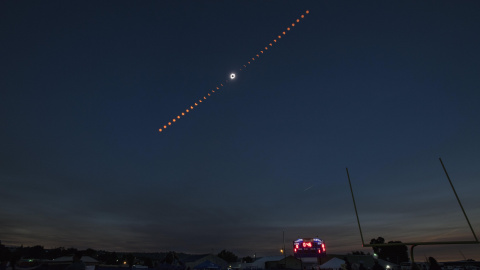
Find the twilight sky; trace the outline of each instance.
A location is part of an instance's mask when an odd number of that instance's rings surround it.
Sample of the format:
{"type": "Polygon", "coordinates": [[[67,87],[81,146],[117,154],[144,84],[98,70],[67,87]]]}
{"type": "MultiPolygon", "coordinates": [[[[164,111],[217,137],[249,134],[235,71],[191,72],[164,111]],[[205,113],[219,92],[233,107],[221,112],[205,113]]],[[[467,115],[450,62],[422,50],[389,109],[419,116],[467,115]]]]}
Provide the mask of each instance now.
{"type": "MultiPolygon", "coordinates": [[[[329,253],[343,253],[359,250],[370,252],[372,248],[362,248],[345,168],[349,167],[366,242],[381,235],[388,241],[429,241],[474,240],[438,160],[442,157],[476,233],[480,235],[480,34],[480,1],[369,1],[363,2],[313,1],[1,1],[0,12],[0,240],[7,245],[90,248],[117,251],[174,251],[194,253],[217,253],[224,248],[240,255],[279,255],[284,230],[288,253],[295,238],[318,236],[326,241],[329,253]],[[218,93],[161,134],[158,129],[226,79],[309,9],[310,13],[265,54],[218,93]]],[[[442,247],[416,247],[415,257],[433,256],[442,259],[480,259],[480,245],[453,245],[442,247]]]]}

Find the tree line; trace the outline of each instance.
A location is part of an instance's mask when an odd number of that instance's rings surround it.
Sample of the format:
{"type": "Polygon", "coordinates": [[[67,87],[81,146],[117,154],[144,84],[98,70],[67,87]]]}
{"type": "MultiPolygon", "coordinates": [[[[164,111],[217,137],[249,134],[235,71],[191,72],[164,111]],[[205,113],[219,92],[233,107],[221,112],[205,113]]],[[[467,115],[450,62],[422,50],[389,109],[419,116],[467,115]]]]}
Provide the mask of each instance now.
{"type": "MultiPolygon", "coordinates": [[[[89,256],[105,264],[112,265],[116,265],[127,264],[131,266],[140,262],[144,265],[150,268],[154,268],[152,257],[154,256],[148,256],[143,253],[120,253],[101,250],[98,251],[90,248],[83,250],[79,250],[75,248],[69,248],[59,247],[51,249],[46,249],[40,245],[29,247],[22,247],[8,248],[0,243],[0,263],[10,262],[12,266],[22,259],[51,260],[66,256],[71,256],[78,252],[82,254],[82,256],[89,256]]],[[[240,258],[232,252],[224,249],[217,254],[218,257],[223,259],[229,263],[237,262],[240,258]]],[[[242,258],[242,261],[249,262],[253,262],[253,258],[249,257],[242,258]]],[[[160,253],[151,253],[156,255],[157,259],[161,257],[160,253]]]]}
{"type": "Polygon", "coordinates": [[[84,256],[89,256],[103,263],[111,265],[118,265],[126,263],[133,265],[136,260],[141,260],[146,265],[153,268],[153,264],[151,258],[145,257],[146,258],[136,257],[131,253],[120,253],[105,251],[101,250],[97,251],[90,248],[83,250],[79,250],[75,248],[69,248],[59,247],[51,249],[46,249],[40,245],[28,247],[19,246],[21,247],[9,248],[0,244],[0,263],[9,262],[13,265],[22,259],[51,260],[65,256],[71,256],[79,251],[84,256]]]}

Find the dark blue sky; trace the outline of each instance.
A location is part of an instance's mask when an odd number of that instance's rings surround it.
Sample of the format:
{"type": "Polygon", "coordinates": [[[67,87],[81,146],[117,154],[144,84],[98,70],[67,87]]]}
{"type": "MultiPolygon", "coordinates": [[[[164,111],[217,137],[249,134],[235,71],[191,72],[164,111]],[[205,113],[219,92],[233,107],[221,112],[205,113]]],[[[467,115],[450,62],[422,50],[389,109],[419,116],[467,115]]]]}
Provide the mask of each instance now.
{"type": "MultiPolygon", "coordinates": [[[[285,230],[288,252],[295,238],[317,236],[325,240],[330,252],[339,253],[362,249],[345,169],[349,167],[366,240],[380,236],[390,240],[410,241],[473,240],[473,238],[437,159],[442,156],[476,232],[480,233],[479,183],[480,173],[480,76],[479,2],[472,1],[454,2],[380,1],[354,2],[318,1],[158,1],[23,2],[13,1],[0,3],[0,163],[1,241],[5,244],[58,246],[126,251],[175,251],[206,253],[229,249],[241,256],[278,254],[285,230]],[[162,133],[157,130],[227,78],[308,10],[309,14],[265,54],[203,104],[162,133]]],[[[460,250],[466,257],[480,260],[477,246],[418,247],[415,254],[448,259],[463,259],[460,250]]]]}

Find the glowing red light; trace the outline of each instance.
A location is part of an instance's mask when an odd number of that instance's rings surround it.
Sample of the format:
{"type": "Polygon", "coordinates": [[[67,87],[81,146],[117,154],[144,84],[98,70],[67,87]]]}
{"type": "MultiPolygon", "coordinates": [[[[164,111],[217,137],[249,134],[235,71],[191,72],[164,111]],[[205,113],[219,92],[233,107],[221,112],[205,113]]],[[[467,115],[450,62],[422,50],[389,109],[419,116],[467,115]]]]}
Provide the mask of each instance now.
{"type": "Polygon", "coordinates": [[[311,248],[312,247],[312,243],[310,242],[304,242],[303,245],[303,247],[310,247],[311,248]]]}
{"type": "Polygon", "coordinates": [[[324,253],[326,251],[325,244],[322,243],[322,249],[324,253]]]}

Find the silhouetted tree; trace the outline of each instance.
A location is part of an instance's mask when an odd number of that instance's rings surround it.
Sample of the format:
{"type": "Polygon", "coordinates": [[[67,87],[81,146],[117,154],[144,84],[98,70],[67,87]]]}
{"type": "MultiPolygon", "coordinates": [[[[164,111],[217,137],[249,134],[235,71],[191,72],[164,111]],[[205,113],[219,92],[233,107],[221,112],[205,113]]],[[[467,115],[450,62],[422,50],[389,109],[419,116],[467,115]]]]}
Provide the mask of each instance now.
{"type": "Polygon", "coordinates": [[[176,253],[177,252],[171,251],[167,253],[164,259],[159,262],[164,263],[172,265],[184,265],[184,264],[180,259],[176,253]]]}
{"type": "Polygon", "coordinates": [[[242,260],[243,261],[247,263],[252,263],[254,261],[252,257],[248,256],[247,257],[243,257],[242,260]]]}
{"type": "Polygon", "coordinates": [[[145,265],[149,268],[153,268],[153,262],[151,258],[144,258],[144,265],[145,265]]]}
{"type": "Polygon", "coordinates": [[[12,268],[12,270],[15,270],[16,268],[16,264],[22,257],[22,255],[24,251],[23,244],[22,246],[18,248],[14,251],[12,253],[10,259],[10,264],[12,268]]]}
{"type": "Polygon", "coordinates": [[[94,250],[90,248],[87,249],[82,251],[83,256],[89,256],[93,258],[97,258],[97,251],[94,250]]]}
{"type": "Polygon", "coordinates": [[[233,253],[229,251],[225,250],[222,250],[217,256],[221,258],[230,263],[238,261],[238,257],[233,253]]]}
{"type": "Polygon", "coordinates": [[[0,244],[0,263],[2,263],[10,261],[12,255],[9,249],[3,245],[0,244]]]}
{"type": "Polygon", "coordinates": [[[135,262],[135,258],[133,254],[130,253],[126,255],[126,261],[129,266],[129,267],[131,270],[135,262]]]}
{"type": "MultiPolygon", "coordinates": [[[[394,263],[399,264],[403,262],[408,262],[409,260],[408,251],[408,247],[405,245],[395,245],[391,246],[388,246],[384,248],[383,256],[389,261],[393,262],[394,263]]],[[[403,243],[400,241],[390,241],[387,243],[403,243]]]]}
{"type": "MultiPolygon", "coordinates": [[[[373,247],[374,252],[378,255],[379,258],[398,264],[409,261],[408,253],[408,249],[406,245],[393,245],[389,246],[373,247]]],[[[379,237],[376,239],[372,239],[370,244],[385,244],[385,238],[379,237]]],[[[400,241],[389,241],[388,244],[399,243],[403,243],[400,241]]]]}
{"type": "Polygon", "coordinates": [[[116,252],[111,252],[103,251],[105,252],[101,252],[98,256],[98,260],[101,261],[106,264],[111,265],[117,265],[121,263],[121,262],[118,261],[118,256],[116,252]]]}
{"type": "Polygon", "coordinates": [[[59,247],[54,249],[49,250],[46,257],[51,260],[54,259],[64,256],[65,250],[65,248],[63,247],[59,247]]]}
{"type": "MultiPolygon", "coordinates": [[[[383,237],[379,237],[376,239],[371,239],[370,244],[383,244],[385,243],[385,239],[383,237]]],[[[380,255],[381,247],[377,247],[373,246],[372,249],[373,247],[373,252],[379,256],[380,258],[380,255]]]]}
{"type": "Polygon", "coordinates": [[[44,259],[46,254],[43,246],[37,245],[37,246],[25,248],[25,250],[23,256],[30,259],[44,259]]]}
{"type": "Polygon", "coordinates": [[[71,256],[79,251],[75,248],[71,248],[73,247],[69,248],[63,251],[63,255],[61,256],[71,256]]]}

